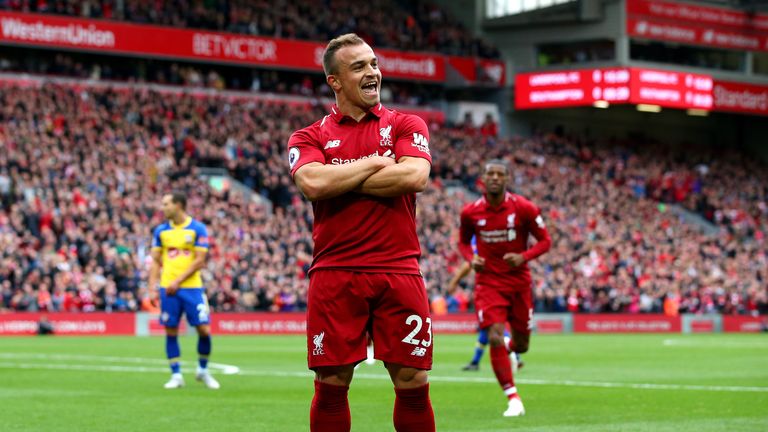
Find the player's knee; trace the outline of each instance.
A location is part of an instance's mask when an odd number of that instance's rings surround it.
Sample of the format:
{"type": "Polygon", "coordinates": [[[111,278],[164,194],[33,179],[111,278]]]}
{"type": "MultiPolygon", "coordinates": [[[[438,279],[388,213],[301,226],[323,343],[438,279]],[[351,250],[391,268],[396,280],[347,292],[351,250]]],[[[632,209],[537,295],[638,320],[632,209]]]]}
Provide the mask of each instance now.
{"type": "Polygon", "coordinates": [[[515,335],[514,340],[514,349],[516,353],[521,354],[526,353],[529,349],[529,336],[519,336],[519,337],[515,335]]]}
{"type": "Polygon", "coordinates": [[[205,325],[202,325],[197,327],[197,332],[200,337],[206,337],[210,336],[210,330],[209,326],[205,325]]]}
{"type": "Polygon", "coordinates": [[[491,346],[494,347],[503,346],[504,344],[504,340],[503,335],[499,336],[495,335],[491,336],[489,336],[489,341],[491,346]]]}
{"type": "Polygon", "coordinates": [[[354,372],[354,367],[351,365],[346,365],[344,366],[320,367],[315,369],[316,380],[328,384],[340,386],[348,386],[352,380],[354,372]]]}
{"type": "Polygon", "coordinates": [[[178,336],[178,328],[176,327],[166,327],[165,330],[167,336],[178,336]]]}
{"type": "Polygon", "coordinates": [[[504,326],[499,326],[493,325],[489,330],[488,338],[491,346],[495,347],[504,345],[504,326]]]}
{"type": "Polygon", "coordinates": [[[387,367],[394,385],[397,388],[413,388],[420,387],[427,384],[428,380],[428,374],[426,370],[409,367],[405,367],[400,365],[389,365],[388,363],[387,367]]]}

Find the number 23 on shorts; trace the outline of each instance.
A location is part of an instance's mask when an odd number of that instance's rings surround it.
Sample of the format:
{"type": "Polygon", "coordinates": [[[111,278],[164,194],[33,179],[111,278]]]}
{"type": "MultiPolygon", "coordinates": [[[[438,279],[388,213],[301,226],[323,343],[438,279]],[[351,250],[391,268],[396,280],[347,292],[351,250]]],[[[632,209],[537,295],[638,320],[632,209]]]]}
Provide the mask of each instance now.
{"type": "Polygon", "coordinates": [[[405,322],[406,326],[414,326],[410,333],[402,339],[402,342],[413,345],[421,345],[424,347],[430,347],[432,342],[432,321],[429,316],[424,320],[419,315],[414,314],[409,316],[408,316],[405,322]],[[428,324],[427,334],[429,339],[420,340],[415,337],[422,331],[424,321],[428,324]]]}

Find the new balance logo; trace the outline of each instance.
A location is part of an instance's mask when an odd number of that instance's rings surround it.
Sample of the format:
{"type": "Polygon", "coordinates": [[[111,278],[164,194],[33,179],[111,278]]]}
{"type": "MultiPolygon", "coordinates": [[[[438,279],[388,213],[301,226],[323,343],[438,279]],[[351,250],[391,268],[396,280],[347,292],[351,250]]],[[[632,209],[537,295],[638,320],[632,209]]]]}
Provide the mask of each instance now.
{"type": "Polygon", "coordinates": [[[416,347],[411,353],[412,356],[423,357],[426,355],[427,349],[425,348],[420,347],[416,347]]]}
{"type": "Polygon", "coordinates": [[[327,150],[332,148],[336,148],[340,146],[341,142],[341,140],[329,140],[325,146],[324,149],[327,150]]]}
{"type": "Polygon", "coordinates": [[[421,151],[427,154],[430,154],[429,145],[428,140],[421,134],[414,132],[413,135],[413,146],[418,148],[421,151]]]}
{"type": "Polygon", "coordinates": [[[326,354],[324,353],[323,346],[324,332],[319,333],[321,334],[315,335],[313,337],[313,342],[315,346],[313,350],[313,355],[317,356],[326,354]]]}

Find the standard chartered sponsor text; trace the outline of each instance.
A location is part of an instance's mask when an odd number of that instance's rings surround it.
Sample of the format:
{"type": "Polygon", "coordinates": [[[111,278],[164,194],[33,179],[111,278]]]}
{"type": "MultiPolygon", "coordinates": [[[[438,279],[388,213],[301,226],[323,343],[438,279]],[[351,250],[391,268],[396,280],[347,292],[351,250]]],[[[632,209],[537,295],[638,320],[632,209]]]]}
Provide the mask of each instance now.
{"type": "Polygon", "coordinates": [[[393,72],[403,74],[409,74],[432,77],[436,75],[436,66],[435,62],[432,58],[416,59],[413,60],[398,56],[394,57],[380,55],[382,54],[377,52],[377,57],[384,72],[393,72]]]}
{"type": "Polygon", "coordinates": [[[717,84],[714,88],[715,105],[719,107],[737,108],[764,111],[768,110],[768,91],[751,91],[747,89],[729,89],[722,85],[717,84]]]}

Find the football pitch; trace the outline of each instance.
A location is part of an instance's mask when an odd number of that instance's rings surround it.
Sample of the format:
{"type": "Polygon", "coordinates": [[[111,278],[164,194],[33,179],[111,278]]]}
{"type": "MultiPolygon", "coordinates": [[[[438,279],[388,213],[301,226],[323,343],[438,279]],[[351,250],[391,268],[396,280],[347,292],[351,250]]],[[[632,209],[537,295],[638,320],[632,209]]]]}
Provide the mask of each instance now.
{"type": "MultiPolygon", "coordinates": [[[[459,370],[471,358],[474,336],[435,336],[435,366],[431,377],[432,399],[439,431],[720,431],[768,431],[768,335],[533,335],[531,352],[524,356],[526,366],[515,378],[527,411],[525,418],[502,418],[506,401],[494,379],[486,352],[479,372],[463,372],[459,370]]],[[[164,339],[157,337],[54,337],[0,338],[0,431],[160,431],[164,432],[221,431],[307,431],[312,379],[305,366],[304,337],[295,336],[214,337],[213,371],[223,387],[217,391],[206,389],[193,378],[196,336],[181,337],[186,388],[171,391],[161,388],[169,375],[164,358],[164,339]]],[[[393,388],[380,362],[373,366],[360,365],[350,392],[353,431],[392,431],[393,388]]]]}

